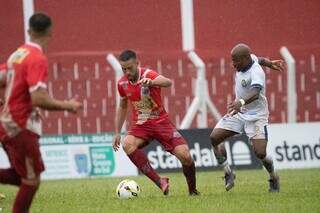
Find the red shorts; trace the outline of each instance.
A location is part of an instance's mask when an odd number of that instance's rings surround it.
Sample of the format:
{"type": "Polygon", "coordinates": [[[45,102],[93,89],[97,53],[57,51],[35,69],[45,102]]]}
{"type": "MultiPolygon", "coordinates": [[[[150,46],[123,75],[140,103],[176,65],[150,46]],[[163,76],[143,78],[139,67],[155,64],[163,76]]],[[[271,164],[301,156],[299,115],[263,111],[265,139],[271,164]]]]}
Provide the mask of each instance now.
{"type": "Polygon", "coordinates": [[[19,175],[23,178],[32,179],[39,175],[44,170],[44,166],[41,155],[40,150],[39,141],[39,136],[31,131],[26,130],[22,130],[18,135],[12,138],[8,138],[3,141],[4,146],[10,160],[11,165],[19,175]]]}
{"type": "Polygon", "coordinates": [[[144,146],[148,145],[151,140],[155,139],[160,142],[164,149],[169,152],[172,152],[176,146],[180,145],[187,144],[185,140],[177,130],[175,126],[171,123],[169,119],[164,119],[166,120],[161,121],[158,123],[150,123],[150,122],[139,125],[136,124],[132,126],[130,130],[128,131],[128,135],[132,135],[143,139],[146,140],[146,143],[142,145],[144,146]]]}

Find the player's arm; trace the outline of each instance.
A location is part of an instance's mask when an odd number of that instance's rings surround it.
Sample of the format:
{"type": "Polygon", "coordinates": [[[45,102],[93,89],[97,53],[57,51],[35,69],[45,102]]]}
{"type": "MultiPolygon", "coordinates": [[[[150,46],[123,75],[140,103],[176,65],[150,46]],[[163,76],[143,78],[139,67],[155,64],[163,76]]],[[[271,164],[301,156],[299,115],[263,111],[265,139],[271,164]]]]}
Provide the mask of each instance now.
{"type": "Polygon", "coordinates": [[[262,86],[260,85],[252,85],[248,92],[245,96],[238,100],[233,101],[232,103],[228,104],[227,109],[228,107],[228,113],[232,115],[233,115],[239,112],[241,108],[241,107],[254,101],[258,99],[259,97],[260,92],[262,88],[262,86]]]}
{"type": "Polygon", "coordinates": [[[75,98],[68,100],[63,101],[54,99],[55,98],[50,97],[46,89],[40,87],[33,91],[31,93],[32,106],[37,107],[48,110],[66,110],[70,112],[75,113],[82,107],[82,104],[74,99],[75,98]]]}
{"type": "Polygon", "coordinates": [[[161,75],[160,75],[153,80],[152,81],[151,85],[153,86],[166,87],[170,87],[172,85],[172,81],[169,79],[161,75]]]}
{"type": "Polygon", "coordinates": [[[113,147],[116,152],[118,150],[120,146],[121,134],[121,130],[123,125],[125,121],[127,116],[128,102],[127,98],[123,97],[120,100],[119,106],[117,107],[115,119],[115,134],[113,138],[113,147]]]}
{"type": "Polygon", "coordinates": [[[266,58],[262,57],[258,57],[258,63],[262,66],[264,66],[274,70],[280,71],[284,71],[285,67],[284,66],[284,61],[282,60],[270,60],[266,58]]]}
{"type": "Polygon", "coordinates": [[[5,95],[6,81],[7,80],[6,76],[6,72],[5,72],[1,70],[0,73],[0,106],[4,104],[5,95]]]}
{"type": "Polygon", "coordinates": [[[157,77],[153,79],[149,78],[144,78],[139,81],[139,83],[140,83],[144,86],[151,86],[166,87],[170,87],[172,85],[172,81],[168,78],[165,77],[161,75],[158,75],[157,77]]]}

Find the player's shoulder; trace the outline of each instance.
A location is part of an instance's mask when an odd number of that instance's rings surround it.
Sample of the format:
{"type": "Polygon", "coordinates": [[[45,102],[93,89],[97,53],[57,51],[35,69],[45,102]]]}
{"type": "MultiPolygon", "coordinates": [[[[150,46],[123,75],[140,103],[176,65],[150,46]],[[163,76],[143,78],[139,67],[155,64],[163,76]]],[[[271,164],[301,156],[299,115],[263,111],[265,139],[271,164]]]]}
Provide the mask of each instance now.
{"type": "Polygon", "coordinates": [[[255,62],[254,63],[251,69],[250,70],[251,76],[261,76],[259,77],[265,76],[265,73],[262,67],[259,63],[255,62]]]}
{"type": "Polygon", "coordinates": [[[254,62],[259,63],[259,61],[258,57],[254,54],[250,54],[251,58],[254,62]]]}
{"type": "Polygon", "coordinates": [[[127,77],[128,76],[123,75],[118,81],[118,85],[122,85],[130,83],[129,82],[129,81],[127,77]]]}
{"type": "Polygon", "coordinates": [[[158,76],[159,74],[156,70],[148,68],[140,68],[141,76],[146,77],[152,77],[150,78],[158,76]]]}
{"type": "Polygon", "coordinates": [[[251,70],[255,71],[256,70],[262,71],[264,72],[262,67],[259,63],[258,57],[256,55],[252,54],[251,53],[251,57],[253,61],[253,66],[252,64],[251,70]]]}
{"type": "Polygon", "coordinates": [[[39,45],[31,44],[25,44],[20,47],[22,49],[26,49],[29,53],[28,57],[29,61],[34,62],[46,62],[48,61],[47,57],[43,52],[40,46],[39,45]]]}

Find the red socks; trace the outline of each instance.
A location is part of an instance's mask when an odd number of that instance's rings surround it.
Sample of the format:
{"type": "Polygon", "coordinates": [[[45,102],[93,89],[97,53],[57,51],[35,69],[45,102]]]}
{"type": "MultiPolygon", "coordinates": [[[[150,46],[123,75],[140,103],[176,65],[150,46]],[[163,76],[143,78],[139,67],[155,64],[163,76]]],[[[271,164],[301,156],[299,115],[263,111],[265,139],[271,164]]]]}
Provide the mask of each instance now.
{"type": "Polygon", "coordinates": [[[156,172],[151,166],[147,158],[147,157],[143,151],[139,149],[136,149],[135,151],[128,155],[128,156],[132,162],[136,165],[137,168],[154,182],[158,185],[160,182],[160,178],[158,174],[156,172]]]}
{"type": "Polygon", "coordinates": [[[28,213],[34,196],[38,188],[38,186],[33,186],[27,185],[22,183],[20,186],[18,193],[17,193],[13,208],[13,213],[28,213]]]}
{"type": "Polygon", "coordinates": [[[17,193],[12,212],[15,213],[28,213],[34,196],[38,188],[38,186],[32,186],[21,183],[21,179],[19,175],[16,173],[14,169],[10,168],[11,169],[0,169],[0,183],[13,185],[20,186],[18,193],[17,193]]]}
{"type": "Polygon", "coordinates": [[[17,174],[13,168],[8,168],[10,169],[0,169],[0,183],[14,185],[19,186],[21,184],[21,180],[19,175],[17,174]]]}
{"type": "Polygon", "coordinates": [[[188,186],[189,192],[190,193],[192,193],[196,191],[196,181],[195,170],[195,166],[194,161],[192,164],[188,166],[184,165],[183,166],[183,172],[186,178],[188,186]]]}

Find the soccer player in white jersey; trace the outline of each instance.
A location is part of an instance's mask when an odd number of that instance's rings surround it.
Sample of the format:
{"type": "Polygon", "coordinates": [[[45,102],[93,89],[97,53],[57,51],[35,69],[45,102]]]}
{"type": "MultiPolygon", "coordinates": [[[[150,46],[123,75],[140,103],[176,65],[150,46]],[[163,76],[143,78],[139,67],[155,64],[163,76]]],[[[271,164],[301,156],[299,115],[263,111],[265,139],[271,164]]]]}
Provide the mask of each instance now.
{"type": "Polygon", "coordinates": [[[232,63],[237,72],[235,76],[235,93],[236,97],[234,101],[228,105],[228,113],[217,123],[210,136],[214,153],[219,164],[224,169],[225,175],[225,187],[228,192],[234,185],[235,174],[230,168],[227,161],[227,157],[223,142],[230,137],[245,132],[249,138],[256,156],[260,159],[270,176],[269,183],[269,192],[279,192],[279,177],[274,169],[272,158],[266,154],[266,150],[268,138],[267,126],[269,113],[267,100],[265,96],[265,74],[260,64],[276,70],[283,70],[282,61],[270,61],[264,58],[258,58],[254,55],[252,55],[249,47],[244,44],[238,44],[231,50],[232,63]]]}

